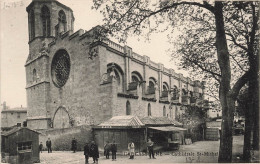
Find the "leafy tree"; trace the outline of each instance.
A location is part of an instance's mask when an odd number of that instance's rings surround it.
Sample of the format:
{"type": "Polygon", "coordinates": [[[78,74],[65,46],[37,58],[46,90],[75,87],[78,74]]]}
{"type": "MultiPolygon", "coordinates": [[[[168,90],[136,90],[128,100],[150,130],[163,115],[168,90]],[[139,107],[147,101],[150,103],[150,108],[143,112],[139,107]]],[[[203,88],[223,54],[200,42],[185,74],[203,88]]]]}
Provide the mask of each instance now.
{"type": "MultiPolygon", "coordinates": [[[[125,41],[129,34],[136,34],[134,35],[146,34],[148,38],[150,33],[155,32],[169,31],[176,30],[176,26],[181,31],[185,31],[178,39],[179,43],[173,45],[173,49],[178,50],[173,53],[173,57],[178,57],[182,67],[202,75],[206,78],[210,78],[215,79],[215,88],[219,87],[219,98],[222,108],[222,126],[219,155],[219,162],[232,162],[232,136],[233,114],[235,107],[235,102],[240,90],[248,81],[250,76],[254,75],[255,79],[251,81],[252,88],[256,88],[255,84],[257,80],[255,73],[259,69],[256,61],[258,54],[258,46],[258,17],[259,11],[257,2],[226,2],[216,1],[212,3],[205,1],[201,2],[183,1],[174,1],[168,0],[152,2],[147,0],[139,1],[138,0],[132,1],[120,1],[94,0],[94,4],[93,8],[101,10],[104,16],[104,32],[116,37],[121,41],[125,41]]],[[[253,110],[256,105],[252,105],[250,110],[253,110]]]]}

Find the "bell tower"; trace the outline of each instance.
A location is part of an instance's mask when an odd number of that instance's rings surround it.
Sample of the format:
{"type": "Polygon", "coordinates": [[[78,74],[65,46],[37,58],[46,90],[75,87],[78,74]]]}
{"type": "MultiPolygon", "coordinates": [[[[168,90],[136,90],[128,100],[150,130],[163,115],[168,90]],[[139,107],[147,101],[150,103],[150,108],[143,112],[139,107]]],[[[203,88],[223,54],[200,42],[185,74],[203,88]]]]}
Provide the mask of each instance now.
{"type": "Polygon", "coordinates": [[[26,83],[27,103],[28,107],[27,116],[27,126],[33,129],[46,129],[51,127],[49,111],[50,102],[49,98],[50,82],[50,72],[49,49],[48,44],[56,39],[60,35],[68,31],[74,31],[74,20],[73,11],[68,7],[62,4],[55,0],[33,0],[26,9],[28,14],[29,50],[29,54],[25,65],[26,73],[26,83]]]}

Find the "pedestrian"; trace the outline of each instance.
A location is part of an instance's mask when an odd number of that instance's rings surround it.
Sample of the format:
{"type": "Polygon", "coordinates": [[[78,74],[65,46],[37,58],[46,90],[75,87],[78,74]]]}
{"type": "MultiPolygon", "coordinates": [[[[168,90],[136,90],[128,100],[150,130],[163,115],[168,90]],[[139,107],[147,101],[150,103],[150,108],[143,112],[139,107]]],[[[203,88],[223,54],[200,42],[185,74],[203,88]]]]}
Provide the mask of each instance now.
{"type": "Polygon", "coordinates": [[[90,146],[90,157],[92,157],[94,162],[94,163],[98,163],[99,154],[98,147],[93,140],[90,146]]]}
{"type": "Polygon", "coordinates": [[[107,141],[104,147],[104,156],[106,156],[106,159],[109,159],[110,147],[109,141],[107,141]]]}
{"type": "Polygon", "coordinates": [[[151,160],[151,156],[153,159],[157,159],[154,157],[154,149],[153,151],[154,142],[152,142],[152,141],[149,137],[147,144],[147,148],[149,153],[149,157],[151,160]]]}
{"type": "Polygon", "coordinates": [[[39,147],[39,152],[41,152],[42,154],[43,145],[41,141],[39,147]]]}
{"type": "Polygon", "coordinates": [[[111,145],[112,159],[113,162],[115,160],[116,162],[116,158],[117,146],[114,140],[113,143],[111,145]]]}
{"type": "Polygon", "coordinates": [[[131,142],[128,144],[128,148],[130,157],[129,159],[134,159],[135,150],[135,146],[133,142],[131,142]]]}
{"type": "Polygon", "coordinates": [[[72,144],[71,142],[72,146],[72,148],[71,148],[74,153],[76,152],[77,146],[77,142],[75,138],[75,136],[72,140],[72,144]]]}
{"type": "Polygon", "coordinates": [[[50,138],[48,138],[47,142],[46,140],[46,145],[48,152],[48,153],[52,153],[52,147],[51,149],[52,144],[50,138]]]}
{"type": "Polygon", "coordinates": [[[84,147],[85,163],[86,164],[88,164],[89,155],[89,151],[90,152],[88,143],[86,142],[85,146],[84,147]]]}

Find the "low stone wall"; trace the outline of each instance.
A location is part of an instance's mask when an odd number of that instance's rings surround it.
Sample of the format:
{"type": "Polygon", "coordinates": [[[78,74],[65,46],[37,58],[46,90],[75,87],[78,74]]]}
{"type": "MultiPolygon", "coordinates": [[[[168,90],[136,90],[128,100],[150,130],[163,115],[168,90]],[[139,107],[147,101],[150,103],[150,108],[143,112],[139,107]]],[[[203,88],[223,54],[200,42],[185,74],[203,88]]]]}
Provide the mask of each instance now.
{"type": "Polygon", "coordinates": [[[66,151],[71,150],[71,142],[74,137],[77,141],[77,150],[83,150],[85,143],[93,140],[93,138],[92,127],[88,125],[81,125],[83,126],[71,127],[72,128],[57,129],[39,130],[37,131],[41,133],[39,136],[39,142],[42,142],[44,151],[45,150],[47,150],[46,143],[47,139],[50,138],[52,142],[52,150],[57,151],[66,151]]]}

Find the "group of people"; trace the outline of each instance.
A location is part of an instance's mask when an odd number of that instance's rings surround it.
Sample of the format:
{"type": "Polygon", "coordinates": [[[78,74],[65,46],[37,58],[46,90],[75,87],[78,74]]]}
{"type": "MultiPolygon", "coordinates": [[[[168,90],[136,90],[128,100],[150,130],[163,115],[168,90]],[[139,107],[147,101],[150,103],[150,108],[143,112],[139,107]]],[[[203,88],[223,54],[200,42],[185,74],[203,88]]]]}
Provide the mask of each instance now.
{"type": "Polygon", "coordinates": [[[98,147],[93,140],[90,144],[88,143],[86,143],[84,147],[85,163],[88,164],[89,157],[92,157],[93,158],[93,162],[96,163],[98,163],[99,154],[98,147]]]}
{"type": "Polygon", "coordinates": [[[108,158],[109,160],[110,150],[112,154],[112,161],[115,161],[116,159],[117,145],[114,140],[110,145],[109,141],[108,140],[104,147],[104,157],[105,155],[107,160],[108,158]]]}
{"type": "MultiPolygon", "coordinates": [[[[89,144],[90,143],[86,143],[84,147],[85,163],[87,164],[90,156],[91,158],[92,156],[94,163],[98,163],[99,154],[98,147],[94,141],[93,141],[89,144]]],[[[112,161],[116,160],[117,145],[114,140],[110,145],[109,141],[108,140],[104,146],[104,156],[106,156],[106,159],[109,159],[110,154],[110,150],[112,154],[112,161]]],[[[155,143],[150,140],[152,139],[148,139],[147,146],[147,148],[149,155],[150,160],[151,158],[156,159],[154,156],[154,152],[153,148],[155,143]]],[[[128,159],[134,159],[135,151],[135,147],[134,142],[130,142],[128,145],[128,147],[130,158],[128,159]]],[[[46,145],[48,152],[48,153],[52,153],[52,147],[51,149],[52,144],[50,138],[48,138],[47,142],[46,140],[46,145]]],[[[71,144],[72,144],[71,148],[74,153],[76,152],[77,148],[77,142],[75,138],[76,137],[74,137],[71,144]]],[[[39,151],[42,152],[43,146],[42,141],[39,146],[39,151]]]]}
{"type": "MultiPolygon", "coordinates": [[[[48,153],[52,153],[52,143],[49,137],[48,140],[46,142],[46,147],[48,151],[48,153]]],[[[75,138],[75,136],[72,140],[72,144],[71,148],[74,153],[76,152],[77,148],[77,142],[75,138]]],[[[39,148],[39,152],[41,152],[42,154],[43,146],[42,141],[41,143],[40,141],[39,148]]]]}
{"type": "MultiPolygon", "coordinates": [[[[51,149],[52,144],[50,138],[48,138],[47,142],[46,140],[46,145],[48,152],[48,153],[52,153],[52,147],[51,149]]],[[[43,146],[42,141],[41,143],[40,141],[39,148],[39,152],[41,152],[42,154],[43,146]]]]}
{"type": "MultiPolygon", "coordinates": [[[[154,151],[153,146],[154,148],[154,141],[153,143],[151,139],[148,139],[147,146],[147,150],[149,154],[149,158],[152,159],[150,158],[156,159],[154,156],[154,151]]],[[[134,159],[135,151],[135,147],[134,142],[130,142],[128,145],[128,147],[130,158],[128,159],[134,159]]]]}

